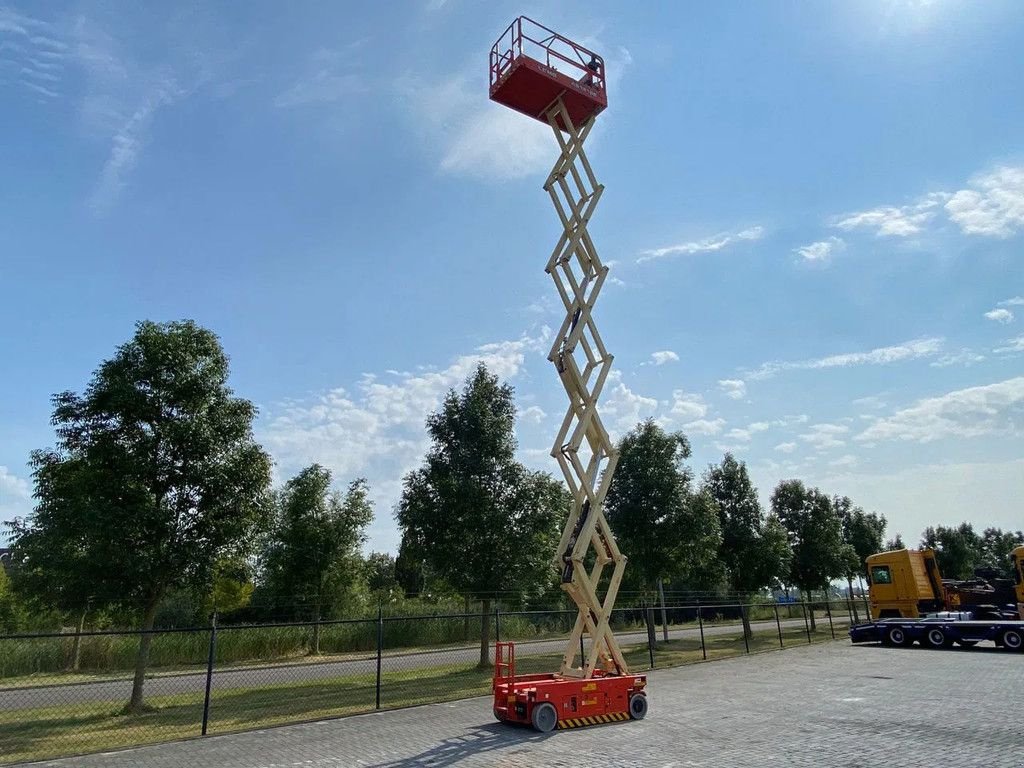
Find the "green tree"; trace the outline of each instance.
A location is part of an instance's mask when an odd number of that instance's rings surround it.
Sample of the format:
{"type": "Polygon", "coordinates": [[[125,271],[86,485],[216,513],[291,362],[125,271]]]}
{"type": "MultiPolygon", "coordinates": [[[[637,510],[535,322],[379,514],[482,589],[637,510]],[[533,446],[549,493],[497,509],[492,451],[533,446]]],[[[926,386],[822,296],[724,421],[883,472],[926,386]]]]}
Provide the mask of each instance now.
{"type": "Polygon", "coordinates": [[[882,551],[890,551],[903,549],[907,548],[900,533],[897,533],[893,538],[886,540],[882,551]]]}
{"type": "Polygon", "coordinates": [[[1016,547],[1024,543],[1024,531],[1003,531],[999,528],[991,527],[984,530],[981,539],[981,556],[978,567],[990,568],[1006,574],[1012,578],[1009,565],[1009,557],[1012,550],[1016,547]]]}
{"type": "Polygon", "coordinates": [[[21,623],[23,610],[18,601],[5,568],[0,564],[0,631],[7,633],[13,633],[19,630],[21,623]]]}
{"type": "Polygon", "coordinates": [[[358,552],[365,539],[365,529],[374,516],[366,481],[360,478],[350,483],[344,497],[331,489],[332,476],[329,470],[315,463],[288,481],[276,495],[274,523],[262,557],[264,579],[271,593],[297,607],[297,614],[314,622],[313,637],[310,653],[320,654],[320,621],[332,612],[361,575],[358,552]]]}
{"type": "MultiPolygon", "coordinates": [[[[789,581],[799,587],[806,600],[814,589],[827,589],[830,580],[844,574],[855,556],[851,548],[843,541],[841,520],[828,496],[816,488],[808,488],[799,480],[781,481],[771,496],[772,509],[787,532],[792,553],[789,581]]],[[[816,629],[814,616],[811,610],[811,627],[816,629]]]]}
{"type": "Polygon", "coordinates": [[[960,580],[973,578],[975,568],[979,567],[983,558],[982,540],[967,521],[955,527],[938,526],[926,528],[922,535],[921,547],[935,549],[939,570],[944,578],[960,580]]]}
{"type": "MultiPolygon", "coordinates": [[[[730,453],[726,453],[721,464],[710,466],[705,474],[703,484],[704,490],[716,502],[722,538],[720,553],[729,589],[746,601],[766,587],[773,587],[788,576],[791,556],[786,532],[775,515],[766,517],[759,501],[757,491],[750,480],[745,463],[737,461],[730,453]]],[[[744,630],[748,637],[752,636],[748,613],[744,611],[742,615],[744,630]]]]}
{"type": "MultiPolygon", "coordinates": [[[[134,337],[96,370],[83,396],[68,391],[55,396],[53,417],[58,439],[57,449],[33,452],[32,459],[37,504],[30,518],[13,524],[15,558],[28,569],[53,569],[49,579],[69,578],[69,594],[93,596],[98,603],[136,610],[144,630],[152,630],[160,602],[171,590],[208,586],[215,563],[223,556],[243,549],[265,517],[271,460],[252,438],[251,425],[257,409],[248,401],[234,397],[228,385],[228,361],[215,334],[189,321],[161,324],[139,322],[134,337]]],[[[143,633],[140,641],[128,713],[145,710],[143,692],[152,634],[143,633]]]]}
{"type": "Polygon", "coordinates": [[[371,552],[365,559],[364,563],[366,584],[371,593],[379,600],[389,602],[400,595],[401,588],[398,582],[396,574],[396,559],[388,553],[371,552]]]}
{"type": "Polygon", "coordinates": [[[683,463],[690,455],[690,444],[681,432],[667,433],[651,419],[639,424],[618,442],[619,460],[605,500],[606,516],[621,550],[629,559],[625,582],[653,592],[659,580],[674,576],[682,581],[697,578],[716,563],[721,537],[717,512],[710,497],[695,492],[692,486],[692,473],[683,463]]]}
{"type": "Polygon", "coordinates": [[[403,549],[414,562],[419,559],[467,598],[475,596],[481,599],[480,666],[489,665],[490,614],[493,596],[505,593],[528,593],[541,589],[549,577],[549,566],[560,532],[558,526],[570,503],[564,487],[545,473],[530,472],[515,460],[515,410],[512,387],[503,385],[480,363],[460,394],[450,390],[439,410],[428,417],[427,428],[433,442],[422,467],[407,474],[395,516],[403,534],[403,549]]]}
{"type": "MultiPolygon", "coordinates": [[[[850,597],[853,597],[853,581],[854,577],[867,578],[866,558],[883,550],[883,540],[887,523],[886,518],[875,513],[867,513],[861,508],[853,505],[849,497],[834,496],[832,505],[841,519],[843,540],[852,550],[854,557],[849,559],[844,575],[847,581],[850,597]]],[[[856,601],[851,601],[854,613],[854,620],[858,621],[856,601]]]]}

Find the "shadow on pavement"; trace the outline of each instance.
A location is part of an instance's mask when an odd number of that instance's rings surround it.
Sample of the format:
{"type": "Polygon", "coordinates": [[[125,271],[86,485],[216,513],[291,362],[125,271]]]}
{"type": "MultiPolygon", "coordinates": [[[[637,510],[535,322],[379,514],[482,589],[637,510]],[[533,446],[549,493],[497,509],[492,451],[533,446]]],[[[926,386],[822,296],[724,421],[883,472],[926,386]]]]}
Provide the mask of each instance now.
{"type": "MultiPolygon", "coordinates": [[[[436,768],[455,765],[464,759],[506,747],[522,746],[522,751],[527,752],[527,745],[541,741],[556,733],[542,734],[527,727],[497,723],[470,728],[458,736],[446,739],[439,744],[410,757],[405,757],[399,760],[376,764],[369,768],[399,768],[403,766],[429,766],[436,768]]],[[[513,749],[509,754],[514,754],[520,750],[513,749]]]]}

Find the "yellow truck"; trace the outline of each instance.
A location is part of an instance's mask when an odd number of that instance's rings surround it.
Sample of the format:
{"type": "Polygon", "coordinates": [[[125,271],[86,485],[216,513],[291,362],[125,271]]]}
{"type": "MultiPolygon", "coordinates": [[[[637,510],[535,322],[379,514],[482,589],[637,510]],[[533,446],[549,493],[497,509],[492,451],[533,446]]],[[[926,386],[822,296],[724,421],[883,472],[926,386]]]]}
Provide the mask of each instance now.
{"type": "Polygon", "coordinates": [[[930,613],[947,609],[946,598],[934,551],[930,549],[920,550],[901,549],[870,555],[866,561],[868,575],[871,617],[876,620],[888,618],[917,618],[930,613]]]}
{"type": "Polygon", "coordinates": [[[919,618],[931,613],[945,611],[970,612],[978,619],[992,618],[996,619],[1024,617],[1024,546],[1019,546],[1010,555],[1014,582],[1004,578],[994,569],[979,569],[976,573],[985,575],[966,580],[943,580],[937,562],[935,552],[930,549],[917,550],[901,549],[871,555],[867,559],[871,616],[875,620],[893,618],[919,618]]]}

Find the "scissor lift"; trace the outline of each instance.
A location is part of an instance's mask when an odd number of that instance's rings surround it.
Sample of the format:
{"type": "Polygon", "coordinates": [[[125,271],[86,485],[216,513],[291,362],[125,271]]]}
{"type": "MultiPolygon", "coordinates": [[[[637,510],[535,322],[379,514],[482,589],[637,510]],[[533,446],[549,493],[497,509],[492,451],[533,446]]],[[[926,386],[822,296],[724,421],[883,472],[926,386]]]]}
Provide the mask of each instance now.
{"type": "Polygon", "coordinates": [[[570,401],[552,450],[574,499],[553,564],[561,575],[562,587],[579,609],[558,673],[516,676],[514,643],[497,643],[493,687],[495,716],[502,721],[530,724],[541,731],[644,717],[647,711],[646,676],[631,674],[608,623],[627,560],[619,550],[604,514],[603,505],[618,455],[595,407],[613,362],[599,335],[592,310],[609,271],[597,254],[586,227],[603,192],[586,157],[583,146],[597,115],[607,107],[605,66],[602,57],[525,17],[516,18],[495,44],[490,55],[490,99],[550,125],[561,152],[544,184],[564,228],[545,269],[552,276],[566,313],[549,354],[570,401]],[[613,568],[602,595],[601,579],[607,565],[613,568]],[[595,554],[589,571],[583,562],[592,546],[595,554]]]}

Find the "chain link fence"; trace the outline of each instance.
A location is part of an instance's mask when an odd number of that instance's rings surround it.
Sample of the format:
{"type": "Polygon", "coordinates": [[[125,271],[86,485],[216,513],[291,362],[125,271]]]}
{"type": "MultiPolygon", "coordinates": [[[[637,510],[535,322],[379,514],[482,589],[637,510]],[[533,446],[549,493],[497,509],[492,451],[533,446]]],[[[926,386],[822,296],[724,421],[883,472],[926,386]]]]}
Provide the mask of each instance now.
{"type": "MultiPolygon", "coordinates": [[[[141,632],[116,631],[0,636],[0,764],[87,753],[203,735],[219,734],[489,694],[494,640],[515,640],[518,673],[556,671],[577,614],[575,610],[505,612],[497,608],[485,617],[478,613],[393,617],[381,613],[374,619],[218,627],[214,616],[209,627],[153,631],[143,690],[144,707],[128,711],[141,632]],[[481,665],[481,641],[486,638],[486,661],[481,665]]],[[[851,601],[810,603],[704,603],[613,610],[612,626],[632,670],[647,670],[795,646],[842,637],[855,618],[851,601]]]]}

